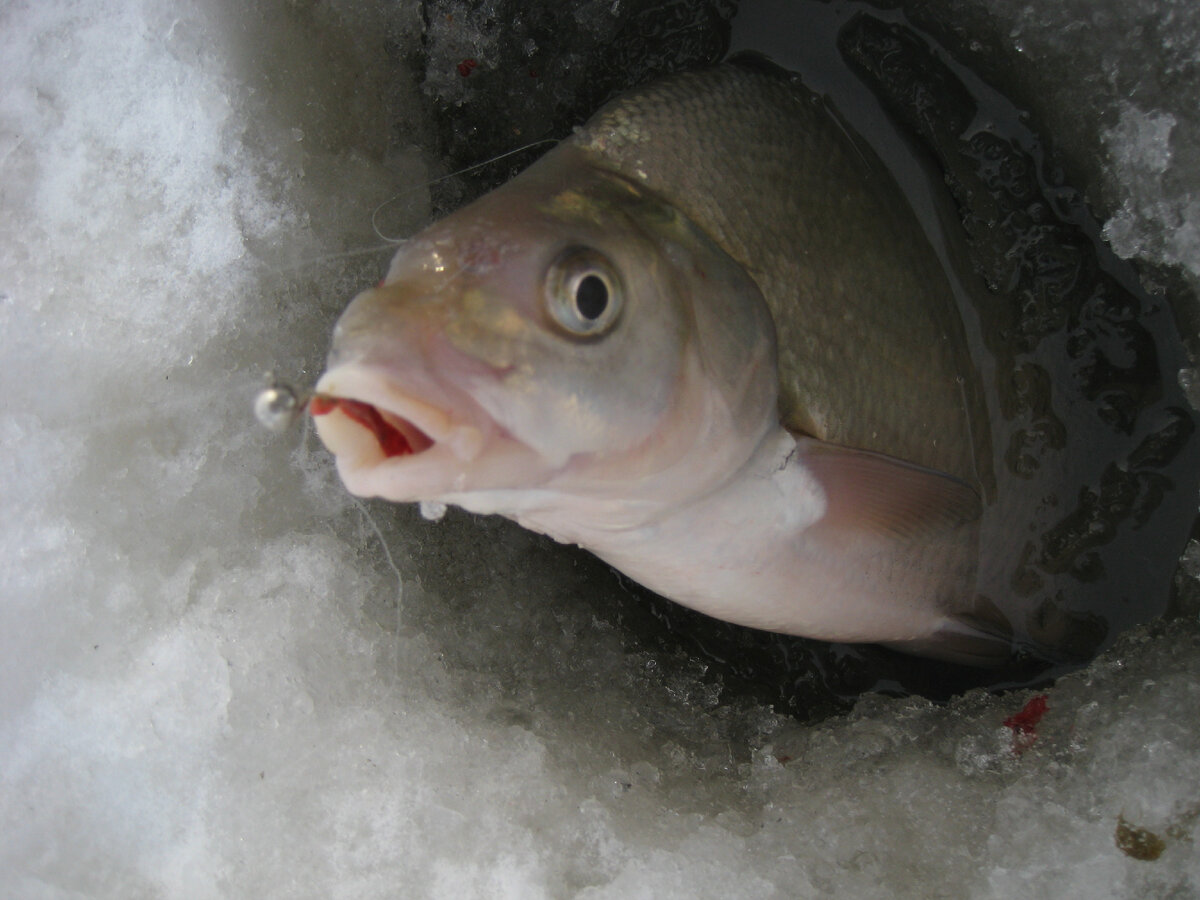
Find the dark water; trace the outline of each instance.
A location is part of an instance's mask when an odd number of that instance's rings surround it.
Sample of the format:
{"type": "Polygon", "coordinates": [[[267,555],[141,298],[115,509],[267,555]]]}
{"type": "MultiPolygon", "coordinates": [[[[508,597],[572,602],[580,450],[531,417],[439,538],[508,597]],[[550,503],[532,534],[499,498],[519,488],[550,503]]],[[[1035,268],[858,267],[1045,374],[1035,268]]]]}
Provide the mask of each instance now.
{"type": "MultiPolygon", "coordinates": [[[[860,3],[762,3],[746,3],[734,27],[734,46],[771,53],[829,101],[870,142],[897,176],[949,270],[957,272],[961,307],[989,398],[997,489],[983,548],[1003,563],[987,574],[983,590],[1008,615],[1030,655],[1053,661],[1043,668],[1035,660],[983,679],[983,683],[1017,684],[1044,679],[1090,658],[1129,626],[1165,612],[1175,567],[1193,524],[1200,460],[1194,417],[1176,378],[1187,359],[1167,304],[1143,291],[1131,269],[1108,252],[1080,199],[1046,164],[1045,142],[1027,128],[1019,111],[906,21],[900,11],[883,12],[860,3]]],[[[977,680],[949,668],[883,663],[879,682],[937,695],[977,680]]]]}
{"type": "MultiPolygon", "coordinates": [[[[1194,522],[1200,460],[1195,418],[1176,380],[1186,359],[1167,304],[1143,292],[1131,270],[1105,250],[1082,202],[1046,164],[1045,142],[1027,128],[1020,112],[893,11],[880,11],[860,3],[746,0],[728,28],[731,3],[669,3],[671,15],[654,17],[654,4],[629,4],[611,27],[624,36],[620,53],[590,52],[580,44],[597,34],[544,10],[520,19],[509,47],[537,46],[535,62],[517,56],[490,70],[489,81],[446,82],[443,71],[459,51],[430,36],[427,91],[445,126],[445,149],[458,166],[510,149],[519,140],[562,136],[608,96],[648,76],[713,60],[727,48],[762,52],[798,75],[871,144],[899,181],[955,283],[969,337],[988,395],[996,486],[983,539],[1001,564],[988,573],[984,591],[1012,622],[1024,655],[1002,672],[973,670],[906,657],[878,648],[829,645],[726,625],[656,597],[590,557],[564,549],[576,574],[594,588],[585,592],[596,616],[622,629],[630,647],[699,659],[728,695],[752,696],[807,719],[829,714],[866,689],[944,696],[978,685],[1001,687],[1039,683],[1086,661],[1125,628],[1165,612],[1175,566],[1194,522]]],[[[447,207],[508,179],[512,160],[499,170],[475,175],[447,207]]],[[[505,28],[502,17],[479,27],[505,28]]],[[[431,2],[426,15],[445,14],[431,2]]]]}
{"type": "MultiPolygon", "coordinates": [[[[491,0],[464,3],[460,0],[427,0],[421,5],[426,32],[418,67],[426,72],[422,88],[439,131],[441,149],[452,169],[463,169],[542,139],[561,140],[611,97],[632,86],[670,72],[718,61],[728,50],[730,27],[739,0],[577,0],[568,3],[491,0]]],[[[453,208],[509,179],[547,150],[543,145],[504,160],[502,164],[466,173],[441,200],[443,208],[453,208]]]]}

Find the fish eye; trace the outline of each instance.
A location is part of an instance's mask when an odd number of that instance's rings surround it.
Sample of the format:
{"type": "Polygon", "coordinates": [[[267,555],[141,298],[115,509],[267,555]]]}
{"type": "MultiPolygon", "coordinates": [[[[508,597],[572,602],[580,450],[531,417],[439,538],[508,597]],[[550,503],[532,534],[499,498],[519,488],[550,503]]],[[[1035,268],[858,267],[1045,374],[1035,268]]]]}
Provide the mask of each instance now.
{"type": "Polygon", "coordinates": [[[609,331],[619,316],[623,303],[623,289],[617,272],[608,259],[598,252],[587,248],[573,247],[561,253],[549,267],[545,281],[545,288],[548,310],[556,324],[572,335],[582,337],[597,337],[609,331]]]}

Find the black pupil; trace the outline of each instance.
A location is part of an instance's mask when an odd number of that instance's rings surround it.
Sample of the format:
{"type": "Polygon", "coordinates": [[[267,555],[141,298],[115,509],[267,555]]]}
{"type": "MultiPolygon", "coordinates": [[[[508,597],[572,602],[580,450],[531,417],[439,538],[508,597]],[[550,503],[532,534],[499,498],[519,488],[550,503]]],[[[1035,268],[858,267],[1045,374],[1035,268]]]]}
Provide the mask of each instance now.
{"type": "Polygon", "coordinates": [[[578,312],[586,320],[593,321],[600,317],[608,306],[608,288],[604,281],[596,275],[587,275],[577,284],[575,301],[578,312]]]}

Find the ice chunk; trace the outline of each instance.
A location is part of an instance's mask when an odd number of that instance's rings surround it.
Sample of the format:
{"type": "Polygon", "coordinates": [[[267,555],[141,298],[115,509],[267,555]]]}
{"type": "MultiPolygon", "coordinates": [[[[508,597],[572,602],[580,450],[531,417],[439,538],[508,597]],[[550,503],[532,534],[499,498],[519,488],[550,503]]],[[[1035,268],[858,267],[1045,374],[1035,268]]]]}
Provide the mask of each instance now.
{"type": "Polygon", "coordinates": [[[425,519],[431,521],[439,521],[444,517],[447,511],[446,504],[433,501],[422,501],[419,505],[420,514],[425,519]]]}

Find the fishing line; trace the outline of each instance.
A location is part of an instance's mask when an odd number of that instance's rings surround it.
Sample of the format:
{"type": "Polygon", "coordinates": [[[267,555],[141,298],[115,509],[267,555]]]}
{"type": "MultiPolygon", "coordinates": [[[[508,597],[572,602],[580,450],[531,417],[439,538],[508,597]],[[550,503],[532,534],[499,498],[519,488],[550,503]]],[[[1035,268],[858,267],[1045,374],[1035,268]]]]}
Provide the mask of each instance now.
{"type": "Polygon", "coordinates": [[[397,239],[391,243],[335,253],[331,253],[309,258],[304,261],[290,265],[271,267],[271,271],[281,275],[290,273],[322,263],[337,260],[369,255],[374,253],[391,252],[395,250],[396,245],[404,243],[404,239],[397,239]]]}
{"type": "Polygon", "coordinates": [[[359,499],[351,495],[350,500],[366,520],[378,539],[388,566],[396,578],[397,584],[396,604],[397,614],[397,624],[398,634],[402,621],[403,577],[398,567],[395,563],[386,539],[364,503],[359,499]]]}
{"type": "MultiPolygon", "coordinates": [[[[378,224],[378,216],[387,206],[417,191],[479,169],[538,146],[559,143],[559,139],[547,138],[532,142],[426,182],[396,194],[376,207],[371,216],[371,227],[385,245],[323,255],[292,266],[275,269],[281,274],[326,261],[350,258],[393,250],[408,238],[389,237],[382,232],[378,224]]],[[[266,387],[257,394],[254,401],[254,412],[257,420],[267,429],[277,432],[285,432],[300,418],[313,394],[312,390],[299,390],[276,377],[275,373],[268,371],[265,375],[266,387]]],[[[431,519],[438,517],[430,514],[431,519]]]]}
{"type": "Polygon", "coordinates": [[[407,239],[389,237],[382,232],[377,221],[380,212],[391,204],[418,191],[461,175],[477,170],[514,155],[541,145],[558,143],[559,139],[547,138],[529,143],[475,164],[457,170],[396,194],[376,207],[371,216],[371,227],[380,239],[391,244],[401,244],[407,239]]]}

